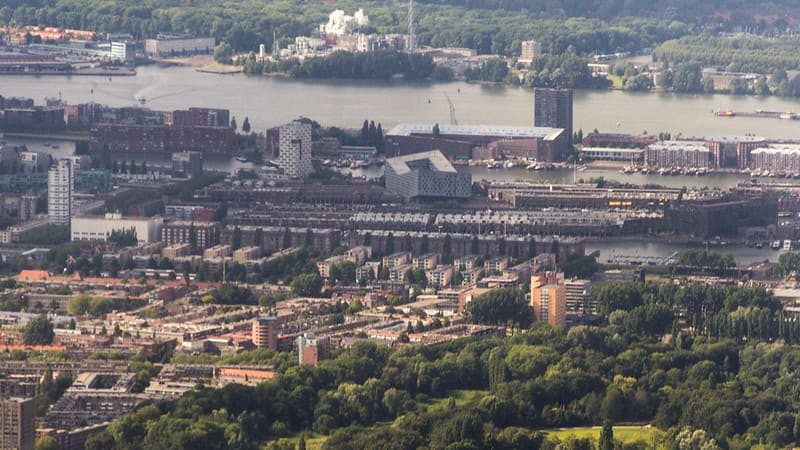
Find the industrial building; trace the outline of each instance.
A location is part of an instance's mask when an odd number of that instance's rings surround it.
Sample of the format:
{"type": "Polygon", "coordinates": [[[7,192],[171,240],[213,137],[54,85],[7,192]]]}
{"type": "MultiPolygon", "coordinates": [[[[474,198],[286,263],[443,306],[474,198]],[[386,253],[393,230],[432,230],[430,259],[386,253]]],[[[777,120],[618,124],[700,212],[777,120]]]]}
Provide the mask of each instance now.
{"type": "Polygon", "coordinates": [[[543,162],[561,161],[571,141],[571,136],[562,128],[483,125],[438,125],[437,132],[434,132],[434,124],[406,124],[398,124],[386,133],[385,151],[387,155],[399,156],[414,153],[436,150],[440,151],[450,160],[489,159],[494,157],[525,158],[543,162]]]}
{"type": "Polygon", "coordinates": [[[450,198],[455,199],[466,199],[471,197],[471,174],[458,172],[442,153],[438,151],[431,151],[387,159],[385,165],[385,177],[387,190],[400,196],[407,200],[414,199],[450,198]]]}
{"type": "Polygon", "coordinates": [[[95,216],[71,217],[71,241],[91,241],[95,240],[106,241],[114,231],[118,232],[134,230],[139,243],[151,243],[159,240],[163,219],[159,217],[146,218],[132,217],[123,217],[118,213],[106,213],[103,217],[95,216]]]}

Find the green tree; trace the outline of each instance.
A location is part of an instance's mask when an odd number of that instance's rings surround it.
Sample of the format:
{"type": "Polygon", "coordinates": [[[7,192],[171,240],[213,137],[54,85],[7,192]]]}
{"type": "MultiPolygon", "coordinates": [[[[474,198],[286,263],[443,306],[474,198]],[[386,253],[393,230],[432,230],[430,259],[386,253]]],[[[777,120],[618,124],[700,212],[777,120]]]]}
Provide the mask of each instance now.
{"type": "Polygon", "coordinates": [[[298,275],[291,281],[291,287],[293,294],[299,297],[318,297],[320,294],[323,282],[320,276],[316,273],[307,273],[298,275]]]}
{"type": "Polygon", "coordinates": [[[614,442],[613,429],[612,425],[610,421],[606,420],[603,424],[599,440],[599,450],[614,450],[615,447],[614,442]]]}
{"type": "Polygon", "coordinates": [[[223,41],[218,45],[214,51],[214,61],[224,64],[230,64],[232,61],[233,51],[232,47],[223,41]]]}
{"type": "Polygon", "coordinates": [[[24,328],[23,335],[23,342],[27,345],[47,345],[51,344],[55,336],[54,329],[52,322],[48,319],[46,315],[41,315],[30,320],[24,328]]]}
{"type": "Polygon", "coordinates": [[[60,450],[60,447],[56,439],[51,436],[43,436],[36,440],[35,446],[35,450],[60,450]]]}
{"type": "Polygon", "coordinates": [[[509,288],[503,288],[490,291],[472,300],[468,305],[468,309],[471,320],[476,323],[499,325],[504,325],[511,323],[523,328],[527,328],[531,323],[533,316],[532,311],[529,305],[525,300],[525,292],[519,289],[509,288]]]}

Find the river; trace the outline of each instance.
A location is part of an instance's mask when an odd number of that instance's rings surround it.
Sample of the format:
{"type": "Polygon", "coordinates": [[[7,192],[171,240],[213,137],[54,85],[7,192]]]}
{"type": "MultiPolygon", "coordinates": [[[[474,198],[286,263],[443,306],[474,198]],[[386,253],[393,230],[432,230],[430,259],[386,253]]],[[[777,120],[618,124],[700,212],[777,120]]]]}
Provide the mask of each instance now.
{"type": "MultiPolygon", "coordinates": [[[[41,103],[45,97],[61,97],[70,103],[95,102],[117,106],[135,106],[138,98],[144,97],[151,109],[173,110],[194,106],[229,108],[240,124],[246,115],[256,131],[275,126],[301,116],[310,117],[325,125],[359,128],[365,118],[382,123],[385,129],[402,122],[450,123],[450,115],[445,93],[453,100],[458,124],[531,125],[533,115],[531,90],[514,86],[472,84],[461,82],[438,84],[428,83],[351,81],[341,80],[295,80],[239,74],[223,75],[200,73],[189,67],[160,68],[155,66],[144,66],[133,77],[45,76],[3,76],[0,80],[0,95],[30,97],[41,103]]],[[[574,129],[632,133],[668,131],[676,137],[680,132],[685,136],[737,135],[749,133],[770,138],[800,138],[800,122],[750,118],[717,118],[712,113],[714,109],[800,111],[800,100],[791,98],[717,95],[689,95],[666,93],[637,93],[618,91],[576,90],[574,97],[574,129]]]]}

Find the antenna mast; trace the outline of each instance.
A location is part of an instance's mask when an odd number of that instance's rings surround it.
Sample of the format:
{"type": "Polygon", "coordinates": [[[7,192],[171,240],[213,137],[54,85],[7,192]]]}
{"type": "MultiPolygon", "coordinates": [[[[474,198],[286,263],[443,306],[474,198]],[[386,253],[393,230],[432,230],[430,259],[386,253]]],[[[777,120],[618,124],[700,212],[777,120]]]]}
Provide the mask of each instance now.
{"type": "Polygon", "coordinates": [[[413,0],[409,0],[408,13],[408,49],[409,53],[414,53],[415,49],[415,44],[414,17],[414,5],[413,0]]]}

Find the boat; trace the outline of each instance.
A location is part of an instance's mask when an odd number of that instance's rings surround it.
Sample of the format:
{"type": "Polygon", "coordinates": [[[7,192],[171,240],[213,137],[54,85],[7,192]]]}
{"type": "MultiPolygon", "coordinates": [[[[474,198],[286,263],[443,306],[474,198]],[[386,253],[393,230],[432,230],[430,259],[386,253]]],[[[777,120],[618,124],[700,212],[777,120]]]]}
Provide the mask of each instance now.
{"type": "Polygon", "coordinates": [[[247,158],[246,158],[242,156],[237,156],[234,158],[238,161],[243,163],[248,161],[247,158]]]}
{"type": "Polygon", "coordinates": [[[798,117],[796,113],[792,112],[785,112],[787,113],[783,113],[779,114],[779,118],[785,120],[796,120],[798,117]]]}
{"type": "Polygon", "coordinates": [[[542,169],[536,163],[532,163],[527,165],[526,169],[530,171],[538,170],[542,169]]]}
{"type": "Polygon", "coordinates": [[[58,149],[59,147],[59,145],[57,144],[53,144],[52,147],[54,149],[58,149]]]}
{"type": "Polygon", "coordinates": [[[515,163],[513,161],[509,161],[505,163],[505,168],[511,168],[515,167],[515,163]]]}
{"type": "Polygon", "coordinates": [[[725,110],[719,110],[719,109],[715,111],[715,115],[718,117],[734,117],[737,115],[736,114],[733,110],[729,109],[725,110]]]}
{"type": "Polygon", "coordinates": [[[499,161],[492,161],[486,165],[487,169],[498,169],[502,167],[502,163],[499,161]]]}

